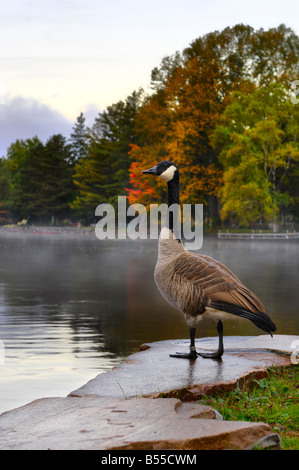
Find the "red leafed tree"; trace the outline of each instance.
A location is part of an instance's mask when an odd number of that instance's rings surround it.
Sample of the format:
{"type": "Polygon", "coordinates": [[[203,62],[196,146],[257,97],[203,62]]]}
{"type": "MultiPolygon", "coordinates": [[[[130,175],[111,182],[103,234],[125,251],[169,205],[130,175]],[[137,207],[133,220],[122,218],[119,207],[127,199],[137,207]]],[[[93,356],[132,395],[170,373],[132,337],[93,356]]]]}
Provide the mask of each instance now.
{"type": "Polygon", "coordinates": [[[0,202],[0,224],[4,224],[9,222],[10,221],[6,219],[5,215],[7,211],[3,209],[3,203],[0,202]]]}
{"type": "Polygon", "coordinates": [[[128,200],[129,204],[140,203],[146,205],[159,202],[161,198],[161,184],[159,189],[159,182],[157,178],[149,178],[142,174],[142,171],[155,165],[156,163],[150,153],[136,145],[131,145],[130,156],[132,160],[129,170],[129,179],[131,188],[126,188],[128,195],[128,200]]]}

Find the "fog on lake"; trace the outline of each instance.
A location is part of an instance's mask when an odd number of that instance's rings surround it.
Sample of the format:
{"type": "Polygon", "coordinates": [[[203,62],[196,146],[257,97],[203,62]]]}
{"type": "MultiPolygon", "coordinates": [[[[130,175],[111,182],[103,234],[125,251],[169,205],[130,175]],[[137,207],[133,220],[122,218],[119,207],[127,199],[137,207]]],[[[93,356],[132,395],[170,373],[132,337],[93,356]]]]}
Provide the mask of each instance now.
{"type": "MultiPolygon", "coordinates": [[[[177,338],[188,338],[188,330],[183,316],[169,305],[161,296],[156,287],[153,276],[157,253],[157,240],[109,240],[99,241],[91,232],[86,236],[67,236],[63,234],[35,234],[13,233],[0,231],[0,341],[4,347],[5,356],[0,367],[0,413],[45,396],[65,396],[97,375],[110,369],[130,354],[137,351],[142,343],[177,338]]],[[[276,324],[278,334],[299,334],[298,306],[299,302],[298,276],[299,272],[299,240],[219,240],[215,237],[205,236],[202,249],[198,252],[214,257],[225,264],[251,289],[258,295],[264,304],[267,312],[276,324]]],[[[235,322],[224,322],[224,335],[239,335],[252,336],[266,334],[250,322],[236,318],[235,322]]],[[[197,330],[197,337],[216,336],[215,321],[203,319],[197,330]]]]}

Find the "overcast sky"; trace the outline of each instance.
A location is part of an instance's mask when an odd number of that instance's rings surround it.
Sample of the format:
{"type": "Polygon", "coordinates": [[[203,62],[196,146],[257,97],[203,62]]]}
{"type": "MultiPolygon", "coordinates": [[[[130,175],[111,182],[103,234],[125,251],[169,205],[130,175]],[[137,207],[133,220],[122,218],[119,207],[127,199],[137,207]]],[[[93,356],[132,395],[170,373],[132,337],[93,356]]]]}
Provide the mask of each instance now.
{"type": "Polygon", "coordinates": [[[140,87],[148,89],[152,69],[160,64],[162,57],[182,50],[198,37],[210,32],[240,23],[247,24],[255,28],[267,29],[284,23],[299,34],[299,0],[152,0],[148,1],[138,0],[1,0],[1,20],[0,37],[1,45],[0,70],[0,156],[6,153],[7,146],[17,138],[25,138],[37,135],[43,140],[56,133],[61,133],[67,137],[80,111],[85,113],[89,125],[93,123],[94,116],[109,105],[125,98],[140,87]]]}

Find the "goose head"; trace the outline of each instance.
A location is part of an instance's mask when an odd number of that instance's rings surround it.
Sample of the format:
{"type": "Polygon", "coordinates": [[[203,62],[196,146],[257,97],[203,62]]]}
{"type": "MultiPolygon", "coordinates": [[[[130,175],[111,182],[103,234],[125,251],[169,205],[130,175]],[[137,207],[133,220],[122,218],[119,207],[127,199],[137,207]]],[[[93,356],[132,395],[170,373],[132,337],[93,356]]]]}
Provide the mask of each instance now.
{"type": "Polygon", "coordinates": [[[155,166],[147,170],[142,171],[143,174],[148,174],[152,175],[157,176],[166,181],[167,182],[171,181],[175,176],[177,174],[178,170],[177,166],[172,162],[170,161],[161,161],[155,166]]]}

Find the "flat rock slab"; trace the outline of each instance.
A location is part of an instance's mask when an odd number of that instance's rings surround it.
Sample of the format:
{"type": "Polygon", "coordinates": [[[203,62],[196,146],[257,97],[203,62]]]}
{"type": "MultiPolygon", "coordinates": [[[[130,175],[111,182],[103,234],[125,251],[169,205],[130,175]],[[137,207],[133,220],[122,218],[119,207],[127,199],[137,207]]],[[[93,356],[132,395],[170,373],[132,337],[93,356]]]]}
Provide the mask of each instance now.
{"type": "Polygon", "coordinates": [[[270,426],[262,423],[232,422],[211,419],[214,413],[212,409],[195,403],[184,403],[176,399],[158,399],[134,398],[129,400],[94,397],[77,398],[72,396],[64,398],[46,398],[35,401],[18,409],[3,413],[0,417],[0,449],[5,450],[94,450],[131,449],[135,450],[168,449],[191,450],[203,449],[207,450],[238,449],[252,449],[256,444],[260,448],[279,448],[280,442],[278,436],[272,432],[270,426]]]}
{"type": "MultiPolygon", "coordinates": [[[[294,341],[299,341],[299,336],[276,335],[272,338],[268,335],[263,335],[256,337],[225,337],[224,342],[225,352],[221,360],[206,359],[199,357],[195,360],[172,358],[168,356],[177,352],[189,352],[189,341],[181,340],[163,341],[142,345],[141,351],[130,356],[124,362],[107,373],[99,375],[80,388],[70,393],[70,396],[96,396],[117,398],[171,396],[178,397],[183,401],[196,400],[204,394],[213,393],[217,390],[230,390],[235,388],[237,384],[252,377],[260,379],[268,375],[267,368],[273,366],[291,365],[291,355],[294,350],[294,341]]],[[[197,350],[211,351],[217,349],[218,338],[204,338],[195,342],[197,350]]]]}
{"type": "MultiPolygon", "coordinates": [[[[172,353],[188,351],[189,340],[164,341],[143,345],[140,352],[132,355],[125,361],[111,371],[99,375],[82,387],[63,398],[44,398],[0,415],[0,449],[96,449],[100,450],[117,449],[178,449],[182,450],[213,449],[251,449],[256,445],[260,448],[280,448],[280,438],[273,433],[270,426],[262,423],[223,421],[215,410],[194,402],[204,394],[235,388],[237,384],[251,377],[260,378],[266,376],[268,366],[285,366],[291,364],[291,356],[299,342],[299,336],[276,335],[272,338],[264,335],[256,337],[225,337],[225,353],[221,360],[204,359],[200,357],[193,361],[168,357],[172,353]]],[[[198,350],[214,350],[217,346],[217,337],[197,340],[196,345],[198,350]]]]}

